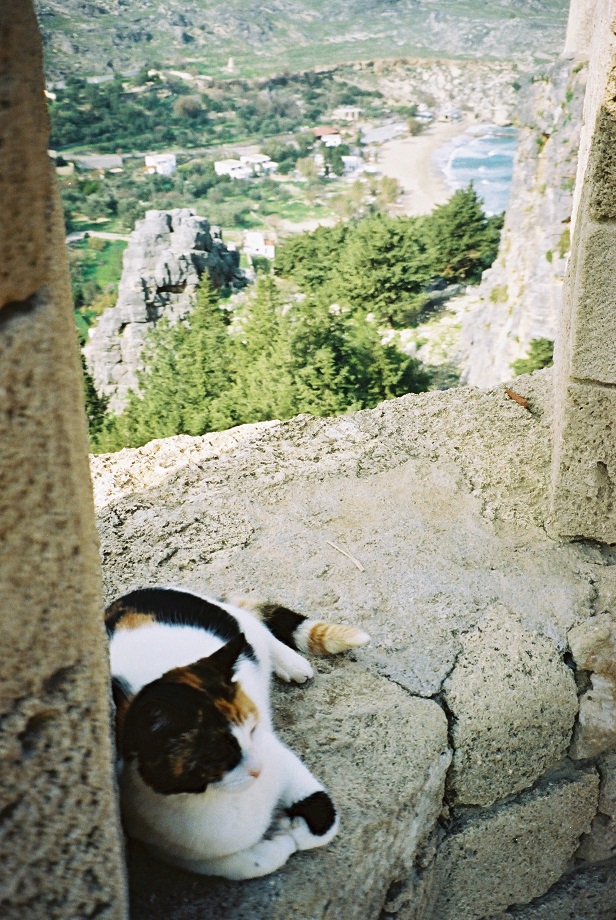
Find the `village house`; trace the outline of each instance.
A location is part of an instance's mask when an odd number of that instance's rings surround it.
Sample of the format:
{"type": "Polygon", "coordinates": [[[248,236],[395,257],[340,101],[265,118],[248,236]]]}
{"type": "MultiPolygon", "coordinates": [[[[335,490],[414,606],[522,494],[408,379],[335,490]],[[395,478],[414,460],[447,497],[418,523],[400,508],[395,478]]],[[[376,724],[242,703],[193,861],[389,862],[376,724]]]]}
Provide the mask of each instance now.
{"type": "Polygon", "coordinates": [[[164,153],[162,154],[153,154],[145,156],[145,172],[148,174],[156,174],[164,176],[170,176],[174,174],[177,168],[176,156],[172,153],[164,153]]]}
{"type": "Polygon", "coordinates": [[[337,107],[332,113],[333,117],[338,120],[350,122],[355,122],[359,120],[362,112],[362,109],[356,106],[348,105],[337,107]]]}
{"type": "Polygon", "coordinates": [[[245,231],[244,236],[244,244],[243,246],[245,254],[249,256],[260,256],[268,259],[273,260],[276,252],[274,239],[266,237],[264,233],[260,231],[245,231]]]}
{"type": "Polygon", "coordinates": [[[239,159],[228,159],[214,162],[215,173],[220,176],[227,175],[235,179],[249,179],[255,176],[270,174],[276,171],[278,164],[267,156],[263,154],[252,154],[248,155],[243,155],[239,159]]]}
{"type": "Polygon", "coordinates": [[[313,133],[316,139],[321,141],[326,147],[338,147],[342,142],[342,138],[340,133],[337,129],[330,126],[321,126],[313,128],[313,133]]]}
{"type": "Polygon", "coordinates": [[[240,162],[245,166],[250,168],[255,175],[259,175],[272,173],[277,170],[278,164],[274,161],[264,154],[256,153],[257,154],[244,155],[240,156],[240,162]]]}
{"type": "Polygon", "coordinates": [[[235,179],[248,179],[253,175],[252,170],[237,159],[227,159],[219,161],[214,161],[214,167],[215,171],[218,176],[223,176],[227,175],[235,179]]]}

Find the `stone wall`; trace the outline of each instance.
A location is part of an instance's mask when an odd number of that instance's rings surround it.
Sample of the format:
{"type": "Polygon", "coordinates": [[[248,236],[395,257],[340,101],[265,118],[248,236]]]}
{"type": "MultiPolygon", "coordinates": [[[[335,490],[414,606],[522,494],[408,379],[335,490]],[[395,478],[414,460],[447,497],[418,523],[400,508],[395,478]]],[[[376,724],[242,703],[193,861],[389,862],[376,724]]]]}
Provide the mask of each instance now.
{"type": "Polygon", "coordinates": [[[556,357],[556,397],[552,503],[554,531],[566,537],[584,536],[607,542],[616,542],[616,345],[616,40],[616,3],[612,0],[598,0],[594,10],[595,30],[591,45],[589,78],[585,106],[572,224],[572,249],[565,286],[556,357]]]}
{"type": "Polygon", "coordinates": [[[0,679],[0,786],[2,793],[0,804],[0,915],[7,920],[30,920],[96,917],[117,920],[125,915],[122,855],[114,791],[109,726],[108,666],[101,617],[100,567],[87,458],[87,436],[79,355],[74,325],[59,199],[47,154],[49,127],[45,108],[41,42],[31,3],[24,0],[3,0],[0,9],[0,368],[0,553],[2,675],[0,679]]]}

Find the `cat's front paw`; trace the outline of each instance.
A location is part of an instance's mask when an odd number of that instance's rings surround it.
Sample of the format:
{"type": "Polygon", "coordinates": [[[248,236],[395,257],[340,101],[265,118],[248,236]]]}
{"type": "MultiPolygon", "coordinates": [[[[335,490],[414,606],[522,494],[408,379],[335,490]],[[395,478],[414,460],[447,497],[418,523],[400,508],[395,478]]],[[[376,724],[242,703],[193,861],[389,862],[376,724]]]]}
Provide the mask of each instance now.
{"type": "Polygon", "coordinates": [[[288,831],[295,841],[298,850],[309,849],[327,844],[336,835],[339,825],[338,815],[329,795],[322,789],[296,803],[286,810],[292,822],[288,831]]]}
{"type": "Polygon", "coordinates": [[[297,817],[291,821],[291,825],[289,832],[294,840],[298,850],[305,850],[327,845],[337,832],[338,828],[338,821],[323,835],[317,835],[312,832],[303,818],[297,817]]]}
{"type": "Polygon", "coordinates": [[[313,668],[305,658],[293,650],[279,643],[274,652],[273,657],[274,671],[277,677],[287,682],[303,683],[314,676],[313,668]]]}

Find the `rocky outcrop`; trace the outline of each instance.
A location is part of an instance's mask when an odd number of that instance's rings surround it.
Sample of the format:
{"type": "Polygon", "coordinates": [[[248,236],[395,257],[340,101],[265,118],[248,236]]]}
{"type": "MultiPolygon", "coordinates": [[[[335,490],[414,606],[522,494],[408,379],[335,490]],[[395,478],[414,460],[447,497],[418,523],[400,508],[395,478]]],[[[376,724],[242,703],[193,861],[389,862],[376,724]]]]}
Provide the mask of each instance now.
{"type": "Polygon", "coordinates": [[[614,831],[614,738],[599,725],[601,700],[593,702],[591,685],[616,687],[613,665],[616,594],[611,552],[589,544],[561,544],[548,538],[552,405],[551,373],[543,372],[517,381],[528,409],[509,398],[502,387],[488,392],[466,387],[402,398],[337,420],[301,416],[287,423],[269,422],[196,438],[182,436],[91,459],[108,598],[147,582],[180,584],[201,591],[250,593],[366,628],[373,643],[346,658],[316,662],[317,677],[311,685],[275,688],[275,719],[281,735],[330,787],[343,815],[341,833],[329,848],[295,856],[273,877],[238,884],[177,873],[160,865],[135,845],[130,852],[134,920],[188,920],[194,916],[365,920],[475,920],[568,916],[559,907],[577,901],[585,906],[584,920],[602,920],[613,892],[611,847],[614,831]]]}
{"type": "Polygon", "coordinates": [[[206,218],[198,217],[192,209],[178,209],[169,211],[148,211],[144,220],[138,222],[131,236],[125,253],[116,306],[105,311],[91,331],[84,353],[98,393],[109,397],[110,411],[120,411],[129,390],[138,388],[137,371],[141,368],[140,358],[146,334],[162,316],[175,320],[187,315],[191,307],[191,297],[203,273],[207,271],[216,287],[241,283],[243,279],[239,269],[239,252],[227,249],[218,231],[213,230],[206,218]]]}
{"type": "Polygon", "coordinates": [[[542,76],[535,78],[520,112],[521,126],[508,210],[497,260],[490,270],[485,273],[479,290],[469,298],[469,308],[463,320],[460,345],[462,380],[478,386],[489,386],[512,377],[511,362],[527,355],[530,342],[537,338],[555,339],[557,322],[562,300],[562,285],[570,243],[570,226],[587,68],[584,64],[562,60],[542,76]]]}

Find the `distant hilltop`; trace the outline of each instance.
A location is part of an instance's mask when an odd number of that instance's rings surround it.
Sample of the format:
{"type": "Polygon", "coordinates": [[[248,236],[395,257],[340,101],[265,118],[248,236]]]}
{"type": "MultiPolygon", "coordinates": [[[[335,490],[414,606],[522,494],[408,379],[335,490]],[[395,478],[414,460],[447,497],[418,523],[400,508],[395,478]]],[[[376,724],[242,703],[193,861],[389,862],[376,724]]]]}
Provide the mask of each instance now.
{"type": "Polygon", "coordinates": [[[291,6],[279,0],[272,0],[265,6],[246,6],[245,0],[228,0],[223,4],[210,0],[169,0],[163,5],[137,0],[35,0],[43,35],[48,79],[58,79],[75,74],[86,76],[136,72],[141,66],[173,66],[214,76],[253,76],[351,61],[410,56],[508,59],[531,64],[558,56],[564,44],[569,0],[493,0],[488,4],[473,0],[460,10],[459,0],[379,0],[369,5],[362,0],[307,0],[291,6]]]}

